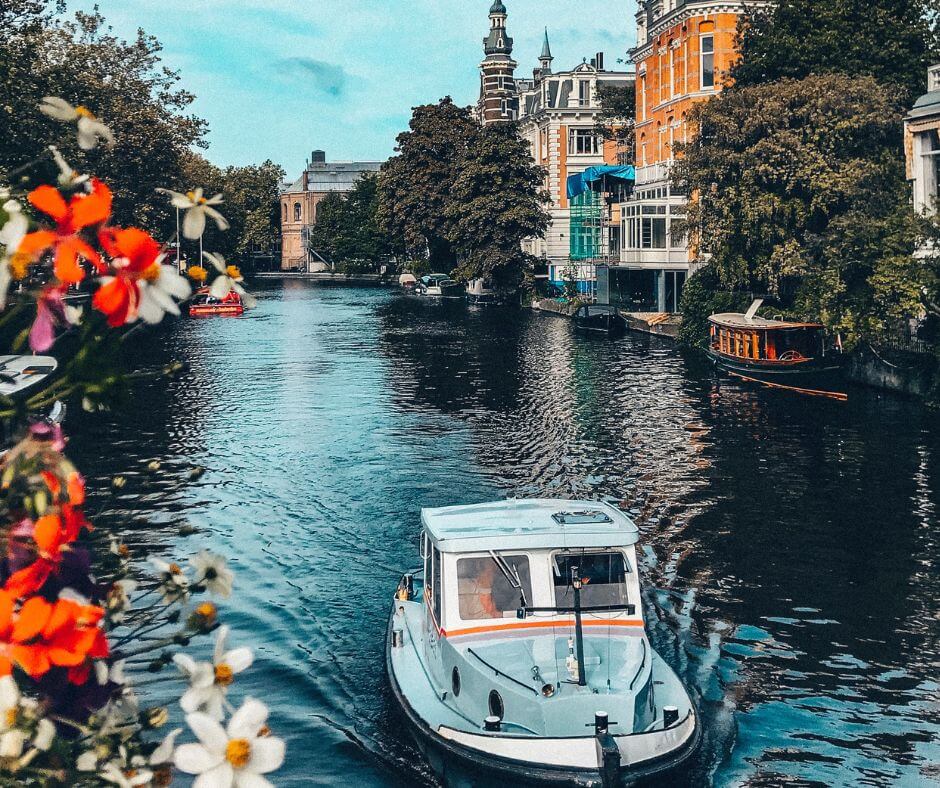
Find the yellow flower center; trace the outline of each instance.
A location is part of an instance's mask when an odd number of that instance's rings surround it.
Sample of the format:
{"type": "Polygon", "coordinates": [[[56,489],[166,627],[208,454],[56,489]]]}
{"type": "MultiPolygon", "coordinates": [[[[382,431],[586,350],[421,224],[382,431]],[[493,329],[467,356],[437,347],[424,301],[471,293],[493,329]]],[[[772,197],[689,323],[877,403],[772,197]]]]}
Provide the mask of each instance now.
{"type": "Polygon", "coordinates": [[[75,109],[76,114],[80,117],[83,117],[91,119],[95,119],[94,115],[88,108],[83,105],[78,105],[75,109]]]}
{"type": "Polygon", "coordinates": [[[142,272],[141,278],[149,282],[153,282],[159,279],[161,272],[161,267],[159,263],[154,263],[142,272]]]}
{"type": "Polygon", "coordinates": [[[180,566],[175,563],[170,563],[168,570],[171,575],[179,575],[182,571],[180,566]]]}
{"type": "Polygon", "coordinates": [[[7,728],[12,728],[16,723],[18,716],[18,711],[17,707],[9,707],[5,712],[4,718],[5,722],[7,728]]]}
{"type": "Polygon", "coordinates": [[[251,745],[246,739],[233,739],[228,742],[225,753],[226,760],[236,769],[241,769],[248,765],[251,754],[251,745]]]}
{"type": "Polygon", "coordinates": [[[189,277],[195,281],[203,282],[207,279],[208,273],[206,269],[200,266],[191,266],[187,272],[189,277]]]}
{"type": "Polygon", "coordinates": [[[206,602],[199,605],[196,609],[196,614],[210,624],[215,620],[217,614],[217,610],[214,604],[206,602]]]}
{"type": "Polygon", "coordinates": [[[186,196],[191,202],[195,202],[195,192],[193,191],[187,191],[186,196]]]}
{"type": "Polygon", "coordinates": [[[236,280],[241,278],[241,274],[238,267],[234,265],[230,265],[226,267],[226,272],[229,277],[236,280]]]}
{"type": "Polygon", "coordinates": [[[234,674],[232,668],[223,662],[215,666],[215,684],[222,686],[229,686],[233,681],[234,674]]]}
{"type": "Polygon", "coordinates": [[[9,261],[9,269],[14,280],[21,280],[27,275],[28,269],[32,261],[30,257],[24,253],[18,252],[13,255],[9,261]]]}

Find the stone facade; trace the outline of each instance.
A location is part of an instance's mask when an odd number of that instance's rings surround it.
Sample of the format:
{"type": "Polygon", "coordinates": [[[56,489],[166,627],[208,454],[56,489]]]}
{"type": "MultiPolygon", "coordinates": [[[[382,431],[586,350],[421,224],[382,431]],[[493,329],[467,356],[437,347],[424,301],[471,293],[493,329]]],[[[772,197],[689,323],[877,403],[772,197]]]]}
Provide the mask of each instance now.
{"type": "Polygon", "coordinates": [[[301,177],[291,184],[285,184],[281,192],[281,270],[323,271],[329,268],[327,263],[308,247],[307,238],[310,230],[316,222],[318,205],[329,193],[336,192],[344,193],[352,190],[359,179],[366,173],[377,173],[383,162],[327,162],[323,151],[314,151],[301,177]]]}

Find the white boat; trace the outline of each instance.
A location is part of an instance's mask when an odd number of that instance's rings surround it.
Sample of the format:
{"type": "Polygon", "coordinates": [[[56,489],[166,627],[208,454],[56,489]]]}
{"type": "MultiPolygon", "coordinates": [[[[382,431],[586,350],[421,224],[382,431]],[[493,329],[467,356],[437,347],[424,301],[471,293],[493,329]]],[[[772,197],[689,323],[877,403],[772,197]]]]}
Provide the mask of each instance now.
{"type": "Polygon", "coordinates": [[[422,568],[404,576],[395,595],[389,623],[387,661],[392,690],[433,768],[444,773],[450,763],[485,778],[547,784],[610,787],[675,768],[692,754],[701,736],[695,706],[676,674],[652,648],[645,632],[635,549],[639,531],[621,511],[599,502],[539,499],[422,510],[422,568]]]}
{"type": "Polygon", "coordinates": [[[439,273],[434,273],[428,275],[422,276],[415,286],[415,293],[420,296],[444,298],[460,298],[463,294],[463,288],[459,283],[451,279],[447,274],[439,273]]]}
{"type": "Polygon", "coordinates": [[[28,391],[47,378],[57,369],[58,363],[55,358],[48,356],[26,355],[0,355],[0,395],[13,398],[28,391]]]}
{"type": "Polygon", "coordinates": [[[493,289],[485,279],[481,278],[477,278],[469,281],[467,285],[467,298],[470,303],[483,305],[494,304],[498,302],[498,295],[497,291],[493,289]]]}

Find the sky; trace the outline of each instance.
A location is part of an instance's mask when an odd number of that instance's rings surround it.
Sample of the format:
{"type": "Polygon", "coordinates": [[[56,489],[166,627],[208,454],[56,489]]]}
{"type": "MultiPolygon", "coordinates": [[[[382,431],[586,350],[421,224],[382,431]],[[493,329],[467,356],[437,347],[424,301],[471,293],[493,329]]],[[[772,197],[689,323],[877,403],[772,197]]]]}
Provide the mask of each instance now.
{"type": "MultiPolygon", "coordinates": [[[[164,64],[181,72],[182,86],[198,96],[192,110],[210,123],[208,158],[218,165],[243,165],[271,159],[285,167],[290,179],[298,176],[313,149],[325,149],[329,160],[383,160],[393,153],[396,135],[407,128],[412,107],[450,95],[461,105],[476,102],[483,39],[488,29],[489,0],[69,0],[69,10],[91,10],[96,3],[116,34],[131,39],[140,27],[162,42],[164,64]]],[[[548,25],[555,69],[570,68],[602,50],[609,70],[635,42],[634,3],[617,0],[505,0],[509,13],[508,26],[520,75],[530,75],[541,49],[544,28],[548,25]]]]}

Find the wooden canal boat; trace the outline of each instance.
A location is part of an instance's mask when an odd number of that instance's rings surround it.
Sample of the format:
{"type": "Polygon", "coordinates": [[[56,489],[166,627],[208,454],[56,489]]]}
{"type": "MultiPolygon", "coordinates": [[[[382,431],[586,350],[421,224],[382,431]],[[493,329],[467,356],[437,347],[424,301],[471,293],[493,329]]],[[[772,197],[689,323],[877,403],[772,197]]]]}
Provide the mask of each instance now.
{"type": "Polygon", "coordinates": [[[222,299],[216,298],[210,294],[209,288],[202,288],[195,295],[189,307],[189,317],[238,316],[244,313],[244,305],[240,296],[236,291],[232,290],[222,299]]]}
{"type": "Polygon", "coordinates": [[[625,333],[627,327],[626,320],[615,306],[604,304],[587,304],[579,307],[574,316],[575,325],[578,330],[614,335],[619,335],[625,333]]]}
{"type": "Polygon", "coordinates": [[[827,347],[824,327],[821,323],[791,321],[758,317],[756,313],[763,301],[759,299],[752,304],[747,313],[722,313],[709,316],[710,332],[708,354],[720,369],[739,378],[800,393],[844,400],[848,397],[842,370],[843,356],[840,350],[827,347]]]}

